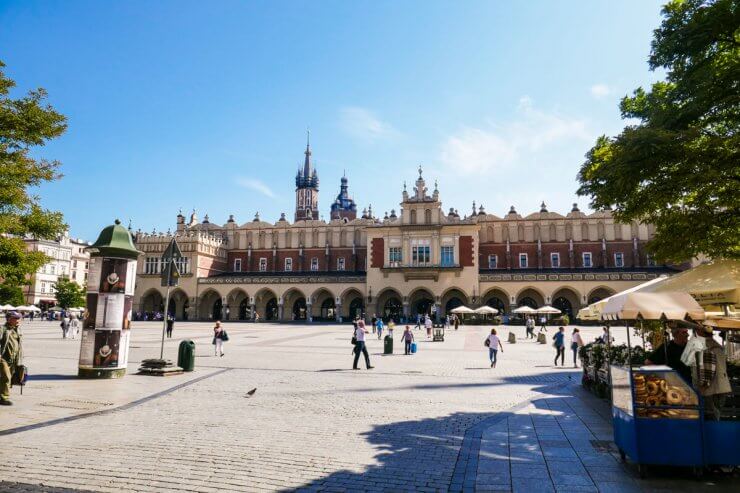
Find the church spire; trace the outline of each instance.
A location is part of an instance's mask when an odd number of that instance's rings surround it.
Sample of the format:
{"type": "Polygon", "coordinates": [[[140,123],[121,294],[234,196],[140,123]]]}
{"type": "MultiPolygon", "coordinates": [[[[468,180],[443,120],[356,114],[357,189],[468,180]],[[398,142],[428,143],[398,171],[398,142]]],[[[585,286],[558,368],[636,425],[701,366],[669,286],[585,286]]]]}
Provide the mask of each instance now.
{"type": "Polygon", "coordinates": [[[310,138],[310,130],[307,130],[307,143],[306,147],[303,174],[306,178],[310,177],[311,173],[311,161],[310,138]]]}

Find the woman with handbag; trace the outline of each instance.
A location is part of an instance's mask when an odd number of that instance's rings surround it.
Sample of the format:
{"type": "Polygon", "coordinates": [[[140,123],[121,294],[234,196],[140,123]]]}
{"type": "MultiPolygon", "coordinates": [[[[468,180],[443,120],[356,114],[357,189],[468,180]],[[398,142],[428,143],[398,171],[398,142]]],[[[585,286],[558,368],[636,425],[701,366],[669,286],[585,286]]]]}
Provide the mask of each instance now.
{"type": "Polygon", "coordinates": [[[224,355],[223,347],[223,343],[228,340],[228,335],[221,325],[221,321],[217,321],[214,327],[214,334],[213,343],[215,346],[215,355],[223,357],[224,355]]]}
{"type": "Polygon", "coordinates": [[[579,350],[584,344],[578,328],[574,328],[572,333],[571,342],[571,349],[573,352],[573,358],[574,368],[578,368],[577,359],[579,350]]]}
{"type": "Polygon", "coordinates": [[[484,340],[484,345],[489,348],[489,359],[491,363],[491,368],[495,368],[497,361],[497,353],[499,348],[503,354],[503,347],[499,337],[497,335],[496,329],[491,329],[491,334],[484,340]]]}

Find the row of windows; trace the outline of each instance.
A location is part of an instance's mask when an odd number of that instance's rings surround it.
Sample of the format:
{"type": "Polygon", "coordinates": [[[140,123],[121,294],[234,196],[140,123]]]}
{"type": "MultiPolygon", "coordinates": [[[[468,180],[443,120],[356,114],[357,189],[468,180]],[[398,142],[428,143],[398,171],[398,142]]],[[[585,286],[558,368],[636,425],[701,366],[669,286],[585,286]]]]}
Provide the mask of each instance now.
{"type": "MultiPolygon", "coordinates": [[[[589,268],[593,267],[593,257],[591,252],[582,252],[582,266],[585,268],[589,268]]],[[[614,267],[619,268],[624,267],[624,255],[621,251],[614,254],[614,267]]],[[[550,253],[551,268],[560,268],[561,266],[559,253],[550,253]]],[[[488,260],[488,269],[494,269],[498,268],[498,255],[489,255],[488,260]]],[[[528,268],[528,254],[524,253],[519,253],[519,268],[528,268]]],[[[656,264],[652,256],[648,255],[647,260],[647,266],[654,267],[656,264]]]]}
{"type": "MultiPolygon", "coordinates": [[[[79,267],[78,266],[78,260],[73,260],[72,263],[73,263],[72,267],[75,268],[79,267]]],[[[84,268],[85,270],[89,269],[89,263],[90,262],[86,261],[84,263],[84,268]]],[[[80,263],[82,263],[81,261],[80,263]]]]}
{"type": "MultiPolygon", "coordinates": [[[[284,272],[293,272],[293,259],[289,257],[284,260],[284,272]]],[[[258,268],[260,272],[267,272],[267,258],[264,257],[259,258],[258,268]]],[[[311,258],[310,271],[319,271],[319,261],[318,257],[311,258]]],[[[337,271],[345,271],[345,258],[340,256],[337,260],[337,271]]],[[[234,272],[242,272],[242,259],[235,259],[233,268],[234,272]]]]}
{"type": "MultiPolygon", "coordinates": [[[[148,257],[145,259],[144,270],[144,274],[160,274],[165,266],[160,257],[148,257]]],[[[188,257],[182,257],[177,262],[178,269],[181,275],[190,273],[190,263],[188,257]]]]}
{"type": "MultiPolygon", "coordinates": [[[[420,244],[411,246],[412,266],[421,266],[430,265],[432,256],[431,248],[428,244],[420,244]]],[[[455,266],[454,250],[454,246],[442,246],[440,250],[441,258],[440,262],[442,266],[455,266]]],[[[402,247],[389,247],[389,260],[390,266],[397,267],[401,265],[403,261],[402,247]]]]}

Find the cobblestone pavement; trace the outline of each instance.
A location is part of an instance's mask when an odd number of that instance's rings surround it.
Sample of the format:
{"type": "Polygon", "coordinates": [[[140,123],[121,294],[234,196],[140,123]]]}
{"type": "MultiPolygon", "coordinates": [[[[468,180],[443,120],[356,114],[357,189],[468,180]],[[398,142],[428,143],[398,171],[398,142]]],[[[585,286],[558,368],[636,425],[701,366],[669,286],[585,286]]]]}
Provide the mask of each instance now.
{"type": "MultiPolygon", "coordinates": [[[[620,487],[656,490],[668,483],[671,491],[697,489],[697,483],[686,480],[637,481],[634,471],[619,464],[608,445],[610,437],[608,412],[598,400],[579,392],[577,370],[552,367],[552,347],[523,340],[523,328],[512,329],[519,337],[517,344],[506,344],[497,368],[491,370],[482,341],[488,329],[468,326],[448,333],[445,343],[432,343],[417,330],[420,352],[410,357],[399,353],[400,331],[396,331],[396,354],[383,357],[381,342],[368,335],[373,370],[351,370],[350,327],[333,325],[226,324],[231,337],[223,359],[212,355],[210,324],[178,323],[164,351],[173,358],[180,338],[194,339],[197,345],[196,372],[162,379],[130,374],[118,381],[86,381],[74,379],[79,341],[62,340],[55,324],[36,322],[24,330],[26,360],[35,376],[13,407],[0,410],[0,491],[256,491],[260,490],[385,491],[511,490],[518,491],[621,491],[620,487]],[[256,395],[247,398],[246,391],[256,387],[256,395]]],[[[139,323],[134,326],[129,370],[133,372],[141,359],[159,355],[159,324],[139,323]]],[[[598,335],[599,328],[584,329],[586,341],[598,335]]],[[[711,492],[729,485],[721,481],[711,492]]]]}

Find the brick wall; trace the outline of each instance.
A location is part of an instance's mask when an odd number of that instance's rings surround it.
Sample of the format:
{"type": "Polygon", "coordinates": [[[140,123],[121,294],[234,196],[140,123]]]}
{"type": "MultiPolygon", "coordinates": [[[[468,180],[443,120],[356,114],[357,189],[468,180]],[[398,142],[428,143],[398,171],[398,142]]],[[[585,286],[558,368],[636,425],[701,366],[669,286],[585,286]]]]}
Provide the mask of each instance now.
{"type": "Polygon", "coordinates": [[[371,245],[371,268],[382,268],[384,264],[384,238],[373,238],[371,245]]]}
{"type": "Polygon", "coordinates": [[[473,236],[461,236],[459,239],[459,253],[460,263],[461,267],[469,267],[474,265],[474,259],[473,236]]]}

